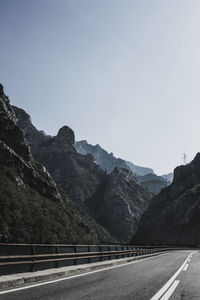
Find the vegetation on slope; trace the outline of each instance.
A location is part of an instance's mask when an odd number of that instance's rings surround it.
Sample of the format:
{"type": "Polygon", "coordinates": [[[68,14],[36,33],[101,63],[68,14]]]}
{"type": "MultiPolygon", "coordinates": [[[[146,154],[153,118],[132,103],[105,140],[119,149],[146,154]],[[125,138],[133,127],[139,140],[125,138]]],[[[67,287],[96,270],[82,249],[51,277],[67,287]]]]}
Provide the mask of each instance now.
{"type": "MultiPolygon", "coordinates": [[[[45,243],[97,243],[98,239],[97,235],[90,225],[95,226],[89,218],[87,219],[79,213],[69,199],[65,198],[65,205],[67,209],[48,199],[42,196],[36,191],[23,183],[21,179],[16,173],[14,168],[3,167],[0,171],[0,240],[3,242],[10,242],[45,243]]],[[[102,236],[99,238],[103,238],[103,228],[96,228],[102,236]]]]}

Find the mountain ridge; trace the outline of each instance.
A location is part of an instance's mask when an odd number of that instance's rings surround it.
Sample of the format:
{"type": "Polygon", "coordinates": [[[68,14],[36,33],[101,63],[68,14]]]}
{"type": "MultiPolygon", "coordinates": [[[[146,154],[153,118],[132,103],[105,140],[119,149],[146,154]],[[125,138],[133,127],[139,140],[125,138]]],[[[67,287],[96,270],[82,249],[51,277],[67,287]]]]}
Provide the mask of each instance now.
{"type": "Polygon", "coordinates": [[[74,132],[68,126],[64,126],[59,130],[57,135],[53,137],[44,135],[42,132],[37,130],[30,121],[30,118],[24,110],[14,107],[18,120],[19,125],[24,132],[27,141],[30,146],[34,157],[45,166],[57,184],[61,186],[71,200],[77,204],[87,213],[108,231],[112,234],[115,239],[121,242],[128,242],[133,234],[136,230],[141,216],[148,206],[151,196],[149,192],[140,185],[133,174],[129,175],[129,183],[123,172],[119,173],[113,172],[109,174],[95,163],[93,156],[91,154],[83,155],[77,152],[75,148],[75,139],[74,132]],[[122,229],[117,232],[112,229],[115,225],[117,227],[119,211],[120,212],[121,224],[122,229]],[[109,221],[104,216],[108,210],[108,206],[113,208],[109,211],[113,213],[109,221]],[[135,192],[135,197],[131,198],[133,203],[134,201],[136,210],[133,205],[127,204],[130,200],[128,195],[135,192]],[[116,180],[116,188],[109,183],[116,180]],[[127,217],[121,219],[121,214],[127,217]],[[95,201],[96,206],[92,205],[95,201]]]}
{"type": "Polygon", "coordinates": [[[130,169],[133,173],[137,173],[139,175],[143,175],[150,174],[150,173],[154,174],[154,173],[153,169],[139,166],[133,164],[133,163],[120,158],[116,158],[113,154],[114,153],[109,153],[98,144],[97,145],[93,145],[89,144],[86,140],[81,140],[83,141],[77,141],[75,145],[78,152],[84,155],[88,153],[92,154],[95,160],[102,169],[106,169],[108,173],[111,173],[114,169],[116,166],[130,169]]]}
{"type": "Polygon", "coordinates": [[[0,83],[0,196],[0,242],[53,243],[96,243],[113,240],[109,234],[99,225],[94,222],[91,218],[84,215],[81,212],[66,196],[43,166],[34,159],[29,146],[25,140],[23,131],[18,127],[16,115],[10,104],[9,98],[5,94],[2,86],[0,83]]]}
{"type": "Polygon", "coordinates": [[[138,180],[143,187],[148,189],[152,195],[158,194],[161,190],[163,188],[170,184],[170,182],[167,178],[171,179],[172,175],[168,174],[161,176],[157,176],[152,169],[144,167],[137,166],[130,162],[114,156],[113,153],[109,153],[98,144],[94,146],[90,144],[85,140],[76,142],[75,146],[78,152],[84,155],[89,154],[93,156],[95,161],[101,169],[105,170],[110,173],[117,167],[125,168],[130,170],[133,174],[137,176],[138,180]]]}

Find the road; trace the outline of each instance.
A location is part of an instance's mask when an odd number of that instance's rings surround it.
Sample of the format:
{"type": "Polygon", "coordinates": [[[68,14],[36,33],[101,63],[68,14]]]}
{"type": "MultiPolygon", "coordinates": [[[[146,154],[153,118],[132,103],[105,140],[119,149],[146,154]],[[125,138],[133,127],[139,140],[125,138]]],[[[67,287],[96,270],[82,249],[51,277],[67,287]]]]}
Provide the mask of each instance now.
{"type": "Polygon", "coordinates": [[[177,251],[171,253],[165,254],[139,261],[125,264],[120,266],[116,266],[106,269],[73,276],[52,282],[41,283],[42,285],[36,284],[33,286],[25,286],[20,288],[7,291],[0,291],[0,300],[34,300],[38,299],[47,300],[107,300],[111,299],[116,300],[132,299],[147,300],[156,300],[179,299],[183,300],[200,299],[200,253],[192,251],[177,251]]]}

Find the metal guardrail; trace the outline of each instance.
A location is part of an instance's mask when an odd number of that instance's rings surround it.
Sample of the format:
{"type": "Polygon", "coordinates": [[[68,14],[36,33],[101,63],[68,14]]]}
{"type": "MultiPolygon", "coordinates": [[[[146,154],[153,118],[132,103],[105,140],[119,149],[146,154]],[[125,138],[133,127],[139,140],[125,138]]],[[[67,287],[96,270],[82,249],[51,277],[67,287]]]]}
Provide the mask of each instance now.
{"type": "Polygon", "coordinates": [[[51,268],[67,266],[77,264],[89,263],[99,261],[142,255],[168,251],[179,250],[185,249],[185,248],[145,246],[115,245],[60,245],[38,244],[4,244],[0,243],[0,275],[11,274],[22,272],[27,272],[41,270],[51,268]]]}

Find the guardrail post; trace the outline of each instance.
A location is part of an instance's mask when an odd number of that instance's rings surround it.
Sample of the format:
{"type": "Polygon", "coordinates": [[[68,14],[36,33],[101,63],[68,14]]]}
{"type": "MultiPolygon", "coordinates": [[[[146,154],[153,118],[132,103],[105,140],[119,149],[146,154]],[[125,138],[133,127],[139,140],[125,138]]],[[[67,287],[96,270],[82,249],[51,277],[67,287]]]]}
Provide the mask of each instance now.
{"type": "MultiPolygon", "coordinates": [[[[89,245],[88,247],[88,251],[90,254],[91,250],[91,247],[89,245]]],[[[91,262],[91,258],[88,258],[88,263],[90,263],[91,262]]]]}
{"type": "MultiPolygon", "coordinates": [[[[108,251],[110,252],[111,251],[111,247],[109,245],[108,247],[108,251]]],[[[113,259],[112,258],[109,254],[109,260],[113,259]]]]}
{"type": "MultiPolygon", "coordinates": [[[[102,252],[102,247],[100,245],[99,248],[100,252],[102,252]]],[[[99,257],[99,261],[102,261],[102,257],[99,257]]]]}
{"type": "MultiPolygon", "coordinates": [[[[126,254],[125,252],[122,256],[122,258],[126,258],[126,254]]],[[[123,246],[122,249],[122,251],[127,250],[124,248],[127,248],[123,246]]]]}
{"type": "MultiPolygon", "coordinates": [[[[77,248],[78,247],[74,246],[74,253],[77,253],[77,248]]],[[[74,265],[77,265],[77,259],[75,257],[74,261],[74,265]]]]}
{"type": "MultiPolygon", "coordinates": [[[[35,249],[35,245],[33,244],[31,247],[32,256],[33,254],[35,256],[36,253],[35,249]]],[[[35,264],[33,263],[34,264],[30,264],[30,272],[33,272],[35,269],[35,264]]],[[[33,256],[33,261],[35,261],[35,257],[34,258],[33,256]]]]}
{"type": "Polygon", "coordinates": [[[135,250],[134,256],[137,256],[137,248],[135,246],[134,250],[135,250]]]}
{"type": "MultiPolygon", "coordinates": [[[[118,251],[118,247],[116,245],[116,251],[118,251]]],[[[118,259],[118,256],[116,252],[116,259],[118,259]]]]}
{"type": "MultiPolygon", "coordinates": [[[[59,246],[57,245],[55,246],[56,254],[59,254],[60,250],[59,252],[59,246]]],[[[55,263],[55,267],[58,268],[59,265],[59,261],[56,261],[55,263]]]]}

